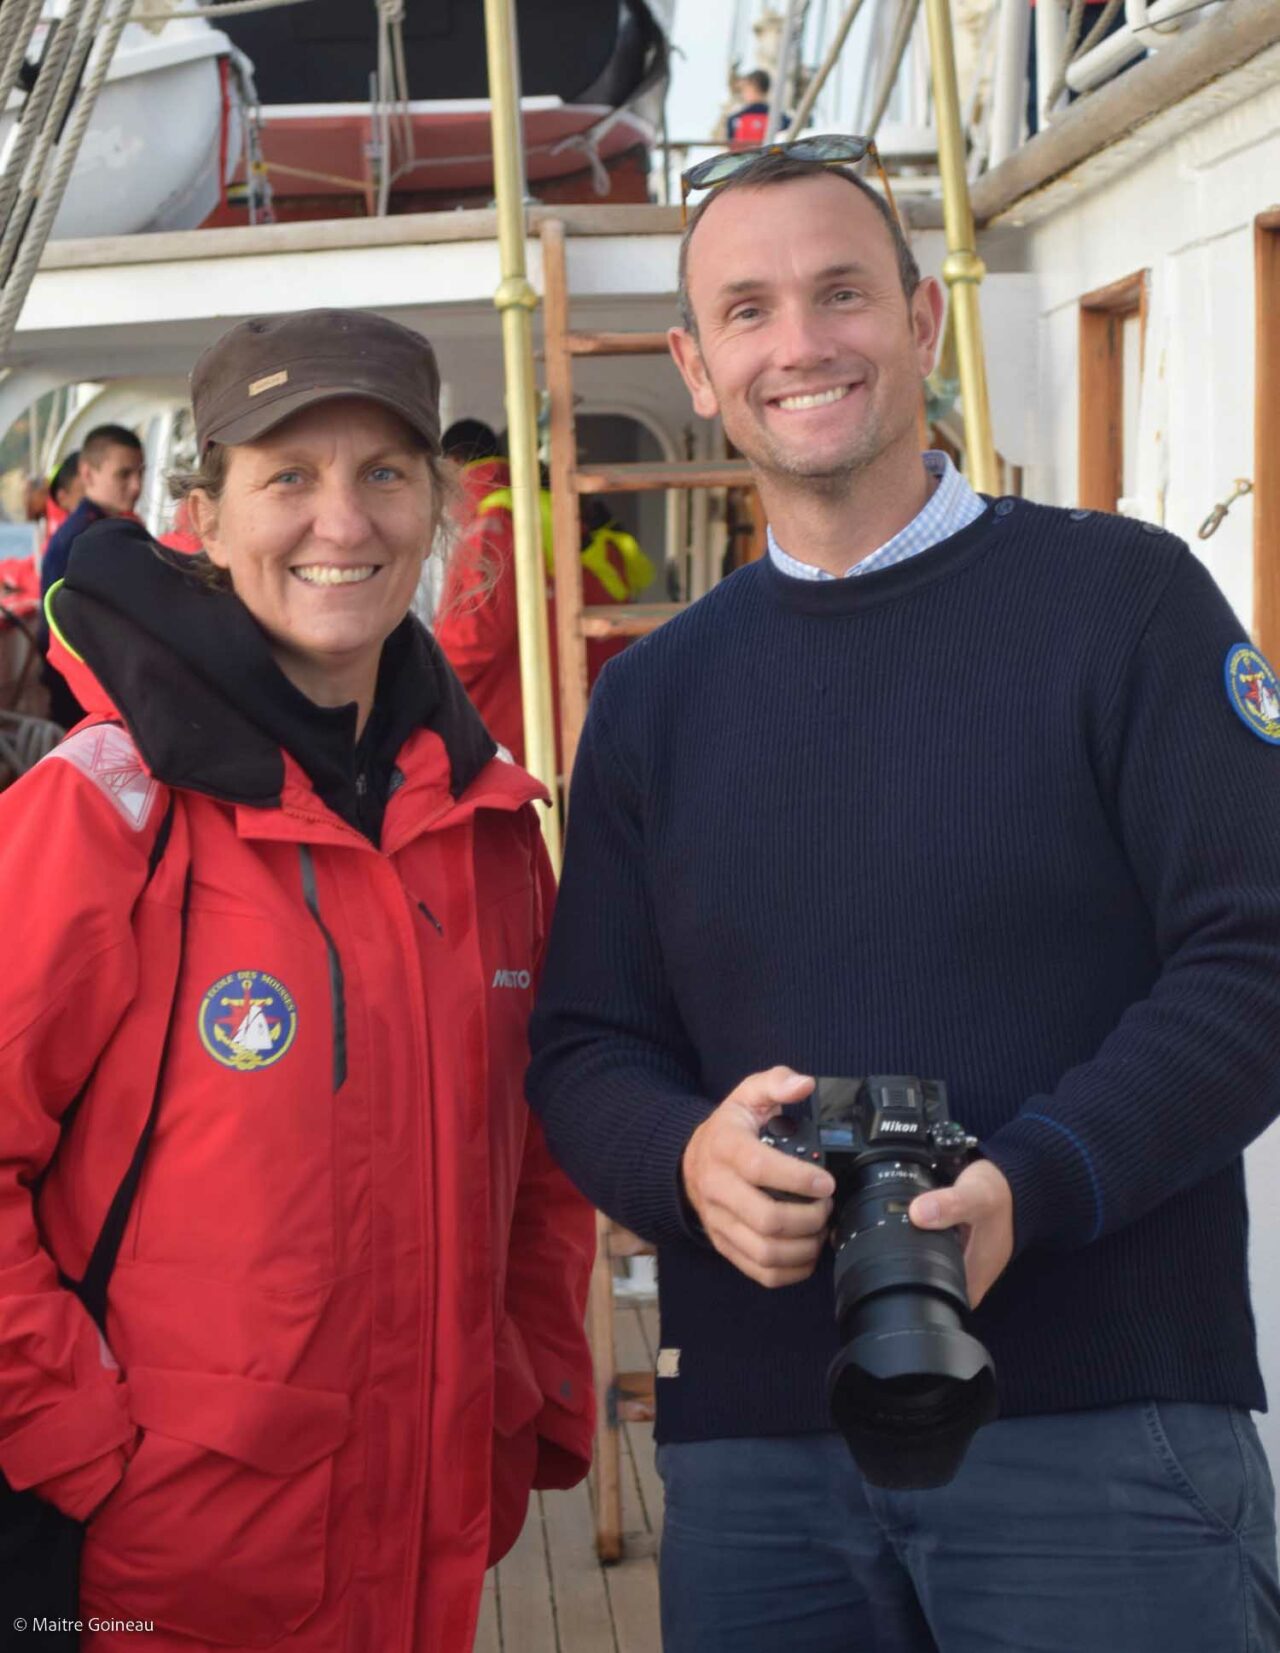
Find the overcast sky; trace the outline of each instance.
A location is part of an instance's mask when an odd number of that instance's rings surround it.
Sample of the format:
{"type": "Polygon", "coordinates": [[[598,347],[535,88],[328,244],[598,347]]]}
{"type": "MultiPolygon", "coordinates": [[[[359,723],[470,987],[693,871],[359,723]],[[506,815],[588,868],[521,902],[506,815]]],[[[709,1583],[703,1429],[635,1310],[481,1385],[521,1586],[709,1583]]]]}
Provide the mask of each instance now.
{"type": "Polygon", "coordinates": [[[671,138],[675,141],[706,137],[713,128],[726,93],[726,83],[735,8],[734,0],[675,0],[673,35],[678,51],[674,58],[671,90],[668,99],[668,125],[671,138]]]}
{"type": "MultiPolygon", "coordinates": [[[[765,10],[785,11],[784,0],[675,0],[673,22],[673,71],[668,103],[668,130],[673,141],[708,138],[727,97],[728,68],[736,46],[742,69],[751,68],[754,43],[751,22],[765,10]]],[[[872,22],[880,7],[865,5],[813,116],[819,130],[846,131],[853,114],[872,22]]],[[[847,0],[817,0],[811,7],[803,61],[815,68],[847,0]]]]}

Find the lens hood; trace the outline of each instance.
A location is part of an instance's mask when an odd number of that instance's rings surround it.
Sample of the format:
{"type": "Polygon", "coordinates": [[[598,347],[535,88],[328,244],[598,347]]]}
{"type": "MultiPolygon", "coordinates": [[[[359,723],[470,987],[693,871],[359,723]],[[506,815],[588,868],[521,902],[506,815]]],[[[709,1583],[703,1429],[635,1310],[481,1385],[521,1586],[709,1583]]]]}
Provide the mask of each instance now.
{"type": "Polygon", "coordinates": [[[996,1416],[997,1403],[994,1366],[984,1346],[959,1325],[934,1324],[869,1329],[849,1339],[828,1370],[828,1395],[832,1417],[866,1480],[877,1487],[902,1491],[944,1486],[954,1478],[976,1429],[996,1416]]]}

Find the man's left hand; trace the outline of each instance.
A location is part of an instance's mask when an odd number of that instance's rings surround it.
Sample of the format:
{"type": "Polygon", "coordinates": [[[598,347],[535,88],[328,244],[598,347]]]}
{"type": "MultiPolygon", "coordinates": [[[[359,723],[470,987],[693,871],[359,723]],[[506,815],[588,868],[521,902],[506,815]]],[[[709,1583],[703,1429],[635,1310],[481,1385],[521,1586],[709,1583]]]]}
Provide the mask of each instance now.
{"type": "Polygon", "coordinates": [[[964,1252],[967,1286],[971,1307],[976,1307],[1005,1269],[1012,1254],[1014,1241],[1012,1192],[1005,1176],[992,1162],[979,1159],[967,1166],[952,1186],[916,1197],[908,1210],[911,1222],[922,1229],[960,1228],[964,1252]]]}

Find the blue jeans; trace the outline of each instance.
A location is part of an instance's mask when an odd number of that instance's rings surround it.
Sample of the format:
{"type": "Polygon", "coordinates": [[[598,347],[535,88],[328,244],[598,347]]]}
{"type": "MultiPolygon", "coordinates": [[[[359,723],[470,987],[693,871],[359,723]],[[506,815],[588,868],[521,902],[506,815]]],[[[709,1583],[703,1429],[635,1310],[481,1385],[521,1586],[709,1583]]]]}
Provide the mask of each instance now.
{"type": "Polygon", "coordinates": [[[1229,1407],[1152,1402],[1079,1413],[997,1421],[979,1432],[953,1484],[927,1492],[887,1492],[866,1486],[837,1435],[735,1439],[664,1445],[657,1453],[667,1501],[660,1563],[664,1653],[1280,1653],[1280,1585],[1277,1581],[1274,1491],[1259,1437],[1248,1414],[1229,1407]]]}

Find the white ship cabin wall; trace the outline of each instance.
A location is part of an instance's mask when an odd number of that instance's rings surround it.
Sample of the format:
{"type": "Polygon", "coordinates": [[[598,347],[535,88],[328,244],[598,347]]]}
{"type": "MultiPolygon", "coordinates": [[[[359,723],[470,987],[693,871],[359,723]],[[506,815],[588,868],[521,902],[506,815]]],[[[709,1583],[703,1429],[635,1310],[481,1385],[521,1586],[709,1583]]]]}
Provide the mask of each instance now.
{"type": "Polygon", "coordinates": [[[996,446],[1005,458],[1022,467],[1026,495],[1045,502],[1073,506],[1081,501],[1089,440],[1105,424],[1108,409],[1093,406],[1086,333],[1091,315],[1115,314],[1121,331],[1120,490],[1115,509],[1164,525],[1193,545],[1247,625],[1254,621],[1254,499],[1237,499],[1210,540],[1198,540],[1198,528],[1239,477],[1254,480],[1257,466],[1280,463],[1277,452],[1255,454],[1255,356],[1260,310],[1280,304],[1280,292],[1258,290],[1256,242],[1280,208],[1280,61],[1273,84],[1168,142],[1108,182],[1081,186],[1074,200],[1021,227],[1016,207],[979,238],[991,274],[983,305],[987,350],[992,372],[996,446]]]}
{"type": "MultiPolygon", "coordinates": [[[[1162,524],[1187,541],[1207,565],[1247,628],[1265,631],[1272,656],[1280,652],[1275,620],[1255,611],[1255,583],[1280,579],[1280,533],[1255,546],[1255,495],[1237,498],[1210,539],[1198,539],[1198,528],[1239,479],[1275,479],[1280,462],[1280,392],[1255,372],[1258,341],[1280,335],[1280,73],[1279,62],[1269,87],[1239,76],[1235,92],[1225,80],[1221,111],[1179,133],[1107,180],[1062,193],[1046,216],[1019,226],[1017,207],[978,237],[989,271],[982,302],[996,447],[1013,471],[1005,472],[1029,498],[1068,507],[1080,502],[1090,443],[1106,430],[1108,409],[1099,402],[1087,360],[1089,324],[1081,312],[1112,306],[1121,356],[1115,375],[1122,453],[1114,455],[1118,510],[1162,524]]],[[[1251,1207],[1251,1276],[1264,1373],[1273,1410],[1259,1422],[1276,1477],[1280,1481],[1280,1129],[1277,1124],[1245,1154],[1251,1207]]],[[[945,250],[940,232],[916,236],[922,263],[937,273],[945,250]]]]}

